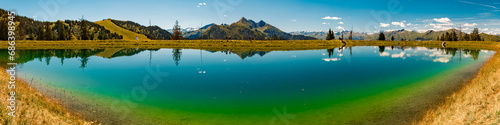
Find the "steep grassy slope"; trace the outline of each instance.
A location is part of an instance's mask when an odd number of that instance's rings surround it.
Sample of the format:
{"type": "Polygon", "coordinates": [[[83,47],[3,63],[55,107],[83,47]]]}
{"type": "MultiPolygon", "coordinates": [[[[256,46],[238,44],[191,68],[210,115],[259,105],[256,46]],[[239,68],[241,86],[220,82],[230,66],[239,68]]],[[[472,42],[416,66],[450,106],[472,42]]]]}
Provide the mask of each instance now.
{"type": "Polygon", "coordinates": [[[114,33],[116,33],[120,35],[122,35],[124,40],[135,40],[137,36],[139,39],[140,40],[150,40],[145,35],[136,33],[118,26],[115,24],[109,19],[101,21],[96,21],[95,23],[100,25],[104,27],[108,30],[109,30],[114,33]]]}
{"type": "Polygon", "coordinates": [[[127,21],[115,20],[114,19],[110,21],[112,22],[118,26],[136,33],[143,34],[148,38],[154,40],[170,40],[172,35],[171,33],[166,30],[161,28],[158,26],[144,26],[135,22],[131,21],[127,21]]]}

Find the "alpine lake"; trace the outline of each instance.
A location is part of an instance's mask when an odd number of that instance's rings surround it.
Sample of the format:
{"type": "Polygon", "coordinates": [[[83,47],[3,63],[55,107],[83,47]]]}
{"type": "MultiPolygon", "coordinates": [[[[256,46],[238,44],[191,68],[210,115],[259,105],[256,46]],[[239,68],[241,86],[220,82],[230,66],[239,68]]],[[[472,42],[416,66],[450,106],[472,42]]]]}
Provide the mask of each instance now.
{"type": "MultiPolygon", "coordinates": [[[[239,125],[268,124],[272,125],[291,124],[408,124],[434,106],[473,77],[485,61],[491,57],[496,51],[447,48],[385,46],[355,46],[316,50],[267,51],[243,50],[245,51],[182,49],[169,48],[155,49],[124,48],[84,49],[35,49],[17,50],[18,76],[48,96],[60,100],[67,108],[88,119],[94,119],[105,124],[198,124],[203,125],[210,124],[239,125]]],[[[5,60],[8,55],[0,55],[5,60]]],[[[4,54],[8,50],[0,50],[4,54]]]]}

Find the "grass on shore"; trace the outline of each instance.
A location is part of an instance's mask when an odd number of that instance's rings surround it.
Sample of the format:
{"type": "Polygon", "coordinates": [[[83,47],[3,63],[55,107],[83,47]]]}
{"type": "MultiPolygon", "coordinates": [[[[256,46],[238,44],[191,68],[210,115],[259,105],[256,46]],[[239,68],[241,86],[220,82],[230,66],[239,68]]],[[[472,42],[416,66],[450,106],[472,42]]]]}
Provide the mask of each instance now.
{"type": "MultiPolygon", "coordinates": [[[[250,41],[246,40],[181,40],[108,40],[81,40],[59,41],[45,41],[21,40],[16,42],[16,49],[86,49],[109,48],[133,48],[150,49],[169,48],[192,49],[217,50],[223,50],[227,49],[234,50],[246,50],[267,51],[290,50],[324,49],[328,49],[343,46],[414,46],[437,47],[442,47],[441,41],[376,41],[354,40],[349,41],[344,44],[337,40],[277,40],[273,41],[265,40],[254,40],[250,41]]],[[[492,50],[491,46],[498,45],[500,42],[486,41],[453,41],[451,42],[447,42],[446,46],[449,47],[471,49],[485,49],[492,50]]],[[[7,41],[0,41],[0,49],[7,49],[8,45],[7,41]]]]}
{"type": "Polygon", "coordinates": [[[476,77],[470,83],[466,85],[460,90],[449,96],[440,106],[433,110],[429,110],[423,117],[419,124],[428,125],[433,124],[440,125],[463,124],[500,124],[500,53],[499,44],[490,46],[496,48],[497,53],[482,67],[476,77]]]}
{"type": "Polygon", "coordinates": [[[47,124],[68,125],[72,125],[76,124],[81,125],[89,125],[93,123],[91,122],[85,121],[78,117],[68,112],[57,100],[46,97],[46,95],[42,94],[34,88],[29,85],[28,82],[21,80],[16,80],[15,87],[16,106],[15,113],[16,117],[12,117],[7,114],[11,110],[7,110],[8,101],[6,101],[9,97],[8,93],[11,91],[7,87],[9,83],[10,74],[6,73],[6,68],[0,67],[1,72],[0,73],[0,82],[1,80],[0,89],[0,97],[3,101],[0,101],[0,107],[2,107],[2,110],[0,110],[0,124],[5,125],[40,125],[47,124]]]}

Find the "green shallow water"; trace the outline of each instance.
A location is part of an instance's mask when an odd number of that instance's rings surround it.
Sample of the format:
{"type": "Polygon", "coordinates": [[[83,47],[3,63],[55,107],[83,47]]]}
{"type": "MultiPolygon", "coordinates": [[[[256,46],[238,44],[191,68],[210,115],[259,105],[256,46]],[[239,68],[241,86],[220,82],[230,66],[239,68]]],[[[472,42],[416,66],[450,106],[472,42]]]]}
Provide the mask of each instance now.
{"type": "Polygon", "coordinates": [[[184,49],[161,49],[153,50],[112,48],[108,49],[76,50],[20,50],[18,60],[23,64],[18,66],[22,79],[40,78],[42,84],[47,84],[52,87],[73,92],[77,96],[91,101],[97,105],[99,110],[105,110],[118,120],[103,121],[104,123],[129,124],[143,123],[148,124],[293,124],[333,124],[338,123],[347,124],[366,123],[386,116],[390,117],[405,109],[400,107],[408,106],[417,110],[423,109],[412,105],[407,102],[425,102],[430,99],[422,98],[421,95],[427,96],[439,90],[443,90],[443,85],[450,86],[461,85],[445,83],[453,79],[459,79],[469,71],[477,70],[478,66],[495,53],[491,51],[414,47],[367,47],[340,48],[325,50],[284,51],[212,51],[184,49]],[[155,71],[163,72],[156,78],[155,71]],[[117,121],[128,121],[123,123],[117,121]]]}

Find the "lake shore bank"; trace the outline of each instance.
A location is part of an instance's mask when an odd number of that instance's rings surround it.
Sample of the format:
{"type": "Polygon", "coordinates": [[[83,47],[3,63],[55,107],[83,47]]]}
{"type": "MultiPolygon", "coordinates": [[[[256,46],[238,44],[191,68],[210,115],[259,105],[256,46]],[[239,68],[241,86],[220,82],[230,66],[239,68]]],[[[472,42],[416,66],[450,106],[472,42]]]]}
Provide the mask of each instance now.
{"type": "Polygon", "coordinates": [[[500,53],[499,44],[488,47],[498,52],[487,62],[486,62],[474,79],[459,90],[446,98],[440,106],[435,109],[428,111],[418,123],[427,125],[432,124],[486,124],[498,124],[500,119],[500,53]]]}
{"type": "MultiPolygon", "coordinates": [[[[93,123],[93,122],[83,120],[77,115],[69,111],[64,107],[62,103],[55,98],[51,97],[39,90],[32,86],[29,82],[25,80],[17,79],[15,85],[15,99],[16,107],[14,117],[7,115],[7,110],[0,110],[0,124],[6,125],[29,124],[55,124],[64,125],[68,124],[89,125],[93,123]]],[[[6,100],[10,97],[6,93],[11,92],[8,87],[10,75],[6,72],[6,68],[0,66],[0,69],[4,72],[0,72],[0,79],[1,83],[0,92],[1,92],[0,97],[3,101],[0,102],[1,109],[7,109],[6,106],[9,105],[6,100]]]]}
{"type": "MultiPolygon", "coordinates": [[[[488,120],[492,122],[499,118],[497,114],[500,103],[497,98],[499,93],[500,86],[490,83],[498,83],[500,59],[500,56],[497,52],[480,70],[477,76],[470,83],[466,83],[464,87],[447,98],[438,108],[427,111],[427,113],[418,124],[449,124],[463,121],[463,124],[468,123],[474,123],[478,124],[482,121],[488,120]],[[475,113],[479,111],[482,113],[475,113]]],[[[252,48],[256,49],[283,50],[320,49],[339,47],[343,45],[337,41],[329,41],[334,43],[328,43],[324,42],[314,43],[305,43],[305,41],[299,42],[292,45],[279,45],[287,43],[282,40],[280,44],[270,43],[267,45],[263,43],[260,45],[252,45],[232,43],[223,43],[219,45],[209,46],[209,43],[198,45],[200,41],[187,41],[190,43],[181,43],[184,41],[168,41],[168,44],[161,44],[162,41],[156,44],[110,44],[98,46],[102,44],[85,46],[84,44],[72,45],[60,44],[58,45],[47,41],[47,43],[39,46],[28,46],[35,43],[20,43],[20,48],[25,47],[28,49],[67,48],[82,48],[105,47],[109,46],[134,48],[134,46],[138,47],[161,48],[179,48],[202,49],[247,49],[252,48]]],[[[347,42],[347,46],[416,46],[441,47],[441,42],[435,41],[413,41],[409,42],[375,41],[355,41],[351,42],[347,42]]],[[[459,41],[461,42],[448,42],[447,46],[452,47],[484,49],[499,51],[499,42],[487,42],[483,43],[459,41]]],[[[45,100],[46,103],[58,103],[54,100],[45,100]]],[[[7,80],[6,75],[2,74],[2,80],[7,80]]],[[[30,91],[26,91],[26,93],[35,93],[30,91]]],[[[270,41],[261,41],[265,43],[270,41]]],[[[28,85],[25,81],[23,84],[28,85]]]]}

